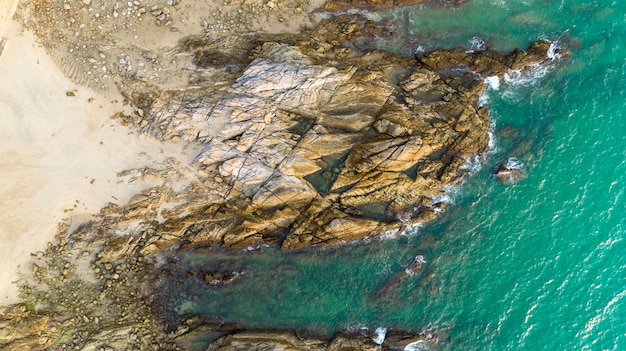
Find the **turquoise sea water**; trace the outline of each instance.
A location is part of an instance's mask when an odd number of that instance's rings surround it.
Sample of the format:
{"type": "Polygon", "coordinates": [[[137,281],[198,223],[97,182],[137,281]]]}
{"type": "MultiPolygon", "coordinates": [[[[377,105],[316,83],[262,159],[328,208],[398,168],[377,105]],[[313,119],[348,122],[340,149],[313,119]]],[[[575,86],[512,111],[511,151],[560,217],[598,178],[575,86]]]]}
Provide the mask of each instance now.
{"type": "Polygon", "coordinates": [[[328,335],[339,329],[364,326],[419,330],[432,328],[442,334],[442,350],[626,350],[626,75],[626,2],[603,0],[527,0],[523,1],[475,0],[455,9],[424,6],[399,10],[376,17],[397,19],[395,30],[402,34],[396,41],[378,42],[377,46],[406,53],[417,48],[466,46],[477,36],[496,49],[524,48],[539,37],[558,41],[572,49],[571,58],[554,66],[544,77],[520,85],[501,83],[500,88],[489,92],[488,101],[494,123],[494,146],[477,171],[453,196],[453,204],[440,220],[404,237],[334,248],[287,254],[268,248],[241,256],[213,252],[179,259],[193,261],[198,267],[216,262],[231,262],[247,272],[238,282],[220,289],[188,288],[173,301],[177,313],[198,312],[239,322],[246,327],[308,328],[328,335]],[[500,161],[513,154],[529,168],[528,176],[514,185],[501,185],[491,175],[500,161]],[[401,280],[403,270],[419,254],[427,260],[421,272],[401,280]]]}

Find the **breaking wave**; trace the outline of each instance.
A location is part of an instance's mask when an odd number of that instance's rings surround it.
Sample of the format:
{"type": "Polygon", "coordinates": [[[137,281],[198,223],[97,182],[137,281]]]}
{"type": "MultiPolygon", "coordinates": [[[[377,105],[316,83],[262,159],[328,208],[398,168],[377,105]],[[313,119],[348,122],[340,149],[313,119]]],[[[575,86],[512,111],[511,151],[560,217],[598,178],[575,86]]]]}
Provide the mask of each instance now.
{"type": "Polygon", "coordinates": [[[431,351],[432,349],[428,345],[426,341],[422,340],[421,340],[409,344],[404,347],[403,351],[431,351]]]}
{"type": "Polygon", "coordinates": [[[468,41],[468,45],[469,49],[465,52],[468,53],[473,53],[477,51],[483,51],[487,49],[487,47],[486,43],[482,38],[478,37],[475,36],[468,41]]]}
{"type": "Polygon", "coordinates": [[[558,43],[557,41],[551,41],[543,39],[551,43],[547,53],[546,60],[535,64],[525,69],[518,69],[516,70],[510,69],[505,73],[503,81],[510,86],[533,86],[551,70],[553,66],[553,62],[558,60],[563,56],[557,52],[559,49],[563,49],[558,43]]]}
{"type": "Polygon", "coordinates": [[[386,336],[387,329],[383,327],[379,327],[375,331],[377,335],[376,338],[371,339],[380,346],[384,341],[386,336]]]}

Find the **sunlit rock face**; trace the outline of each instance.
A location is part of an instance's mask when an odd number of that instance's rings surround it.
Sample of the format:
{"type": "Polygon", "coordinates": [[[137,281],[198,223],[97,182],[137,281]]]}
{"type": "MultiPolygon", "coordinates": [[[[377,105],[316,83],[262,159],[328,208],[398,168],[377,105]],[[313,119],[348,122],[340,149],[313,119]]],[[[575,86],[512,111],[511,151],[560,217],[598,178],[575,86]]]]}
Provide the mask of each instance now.
{"type": "MultiPolygon", "coordinates": [[[[203,175],[196,184],[177,196],[184,198],[181,205],[169,210],[158,230],[163,234],[143,248],[146,254],[182,242],[184,247],[212,244],[235,247],[252,247],[264,243],[294,249],[306,246],[331,244],[367,237],[433,220],[444,204],[439,202],[445,188],[461,180],[467,172],[465,167],[468,158],[487,150],[489,119],[487,111],[479,106],[479,98],[485,87],[483,76],[497,77],[513,70],[539,68],[546,59],[550,43],[535,43],[529,50],[505,54],[489,51],[470,53],[460,50],[438,51],[410,59],[382,51],[373,51],[351,57],[348,52],[335,50],[327,42],[303,41],[298,44],[267,42],[252,50],[247,63],[237,62],[228,74],[216,74],[223,68],[215,67],[199,72],[223,79],[208,84],[200,78],[197,85],[158,90],[144,107],[145,115],[138,124],[144,133],[166,140],[182,140],[203,145],[203,151],[197,155],[194,165],[203,175]]],[[[359,30],[358,26],[337,26],[336,20],[326,26],[359,30]]],[[[136,87],[128,90],[131,96],[146,96],[137,93],[136,87]]],[[[199,48],[194,57],[204,56],[199,48]]]]}

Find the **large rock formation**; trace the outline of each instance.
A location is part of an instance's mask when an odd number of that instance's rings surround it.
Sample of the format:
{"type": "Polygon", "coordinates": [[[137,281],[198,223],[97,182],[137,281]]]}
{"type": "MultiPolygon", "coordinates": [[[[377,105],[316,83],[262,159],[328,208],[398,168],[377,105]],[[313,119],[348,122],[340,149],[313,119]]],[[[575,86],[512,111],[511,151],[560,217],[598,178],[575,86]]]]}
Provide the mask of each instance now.
{"type": "MultiPolygon", "coordinates": [[[[203,150],[197,157],[194,166],[201,170],[201,178],[182,194],[176,194],[181,204],[160,213],[165,219],[158,227],[159,236],[150,239],[145,254],[182,242],[184,247],[212,244],[234,247],[251,247],[263,243],[279,245],[286,250],[311,245],[330,244],[372,236],[388,231],[433,220],[444,205],[439,200],[447,187],[456,183],[467,173],[464,166],[469,158],[484,151],[488,143],[488,112],[479,105],[479,98],[485,88],[484,77],[532,69],[548,62],[549,42],[537,42],[528,50],[506,55],[494,52],[436,51],[411,60],[386,52],[374,51],[355,57],[337,57],[337,53],[320,52],[318,43],[304,42],[297,46],[268,41],[253,51],[250,62],[235,79],[157,91],[142,107],[142,117],[134,120],[144,133],[161,138],[203,144],[203,150]]],[[[137,88],[129,93],[139,106],[146,97],[137,88]]]]}

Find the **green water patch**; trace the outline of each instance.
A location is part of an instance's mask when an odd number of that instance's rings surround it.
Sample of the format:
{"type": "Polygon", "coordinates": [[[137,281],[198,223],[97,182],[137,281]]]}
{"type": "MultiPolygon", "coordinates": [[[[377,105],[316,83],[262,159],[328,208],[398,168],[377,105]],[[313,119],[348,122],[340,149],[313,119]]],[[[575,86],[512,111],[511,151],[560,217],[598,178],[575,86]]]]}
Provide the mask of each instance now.
{"type": "Polygon", "coordinates": [[[390,203],[391,202],[377,202],[373,203],[370,203],[358,206],[355,208],[360,212],[362,212],[365,217],[381,221],[390,220],[389,216],[387,214],[387,209],[390,203]]]}
{"type": "Polygon", "coordinates": [[[326,166],[322,168],[318,171],[304,177],[320,194],[327,195],[344,167],[344,163],[348,155],[344,153],[337,153],[326,156],[322,156],[321,160],[326,166]]]}
{"type": "MultiPolygon", "coordinates": [[[[204,288],[192,282],[178,288],[175,300],[178,314],[199,313],[240,322],[244,327],[305,328],[330,336],[337,330],[366,324],[371,327],[377,327],[377,312],[370,307],[378,305],[379,310],[386,310],[391,294],[378,294],[393,277],[395,273],[404,272],[405,267],[414,261],[416,255],[425,253],[425,248],[417,249],[408,237],[403,240],[352,244],[342,247],[310,250],[294,253],[285,253],[273,248],[263,248],[255,252],[212,252],[208,254],[187,254],[179,257],[178,264],[191,271],[202,270],[207,266],[236,264],[243,269],[243,275],[239,283],[215,289],[204,288]],[[387,253],[378,251],[387,246],[387,253]]],[[[410,279],[420,279],[419,273],[410,279]]]]}
{"type": "Polygon", "coordinates": [[[313,127],[315,123],[315,119],[311,117],[305,117],[303,116],[298,120],[296,124],[288,129],[289,132],[302,136],[303,136],[313,127]]]}

